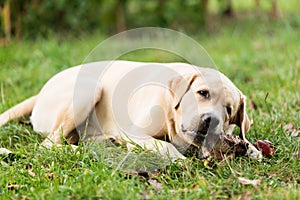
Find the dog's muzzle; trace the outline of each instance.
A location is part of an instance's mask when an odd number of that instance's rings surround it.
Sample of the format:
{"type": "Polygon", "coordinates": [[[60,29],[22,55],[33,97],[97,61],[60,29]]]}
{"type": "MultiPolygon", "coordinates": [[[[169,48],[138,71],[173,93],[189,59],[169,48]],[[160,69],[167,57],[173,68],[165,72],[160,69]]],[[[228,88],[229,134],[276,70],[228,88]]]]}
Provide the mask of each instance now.
{"type": "Polygon", "coordinates": [[[211,113],[204,113],[200,118],[198,127],[195,128],[190,130],[185,128],[182,124],[181,127],[181,129],[183,133],[191,139],[193,140],[193,144],[198,145],[196,146],[201,146],[201,145],[205,139],[206,136],[211,133],[212,134],[216,134],[217,128],[220,122],[220,121],[217,116],[211,113]]]}

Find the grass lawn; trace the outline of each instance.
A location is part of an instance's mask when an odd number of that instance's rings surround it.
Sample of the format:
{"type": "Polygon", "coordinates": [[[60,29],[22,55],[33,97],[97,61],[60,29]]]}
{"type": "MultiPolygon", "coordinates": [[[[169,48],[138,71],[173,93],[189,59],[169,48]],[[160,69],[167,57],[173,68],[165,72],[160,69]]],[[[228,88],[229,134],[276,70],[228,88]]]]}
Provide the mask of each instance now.
{"type": "MultiPolygon", "coordinates": [[[[260,162],[244,157],[213,162],[212,166],[195,158],[189,158],[184,161],[171,164],[167,166],[159,172],[150,174],[148,178],[136,175],[130,176],[121,170],[117,170],[108,163],[107,158],[101,157],[96,159],[86,148],[81,147],[75,152],[68,146],[48,150],[39,148],[42,138],[40,134],[34,133],[27,123],[12,122],[0,128],[0,147],[4,147],[13,151],[17,154],[17,158],[0,157],[0,199],[147,199],[290,199],[300,199],[300,157],[292,156],[295,152],[300,151],[300,137],[294,137],[288,132],[284,130],[283,126],[292,122],[296,128],[300,129],[299,115],[300,111],[300,71],[300,41],[299,37],[300,29],[300,17],[292,13],[285,18],[274,21],[270,21],[261,14],[247,14],[233,21],[223,19],[223,25],[218,27],[218,33],[201,33],[191,36],[196,40],[207,50],[217,65],[219,70],[225,73],[248,97],[248,112],[254,123],[247,137],[252,142],[261,139],[268,139],[273,143],[276,149],[275,155],[270,158],[265,158],[260,162]],[[249,179],[257,179],[262,182],[255,187],[251,185],[243,185],[237,181],[240,176],[249,179]],[[256,110],[250,105],[250,100],[256,104],[256,110]]],[[[41,39],[34,41],[13,42],[8,46],[0,47],[0,113],[22,100],[38,92],[47,79],[61,70],[81,63],[92,49],[105,37],[94,34],[73,38],[66,38],[54,36],[47,40],[41,39]]],[[[124,59],[151,61],[170,61],[169,55],[155,51],[124,56],[124,59]]]]}

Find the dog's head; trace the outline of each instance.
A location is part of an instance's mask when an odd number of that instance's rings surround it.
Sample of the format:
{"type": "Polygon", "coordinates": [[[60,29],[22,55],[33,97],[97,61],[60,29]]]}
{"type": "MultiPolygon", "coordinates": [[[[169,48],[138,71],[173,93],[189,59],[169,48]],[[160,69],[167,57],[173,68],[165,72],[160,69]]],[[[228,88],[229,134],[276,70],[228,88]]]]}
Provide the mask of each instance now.
{"type": "Polygon", "coordinates": [[[245,108],[245,97],[226,76],[216,70],[205,68],[201,68],[198,73],[189,74],[172,79],[169,83],[169,91],[170,89],[172,115],[176,132],[176,136],[170,136],[172,140],[175,144],[183,139],[185,142],[200,147],[208,135],[212,138],[218,138],[227,132],[231,130],[230,126],[234,124],[240,127],[242,140],[244,139],[244,135],[250,127],[250,123],[245,108]]]}

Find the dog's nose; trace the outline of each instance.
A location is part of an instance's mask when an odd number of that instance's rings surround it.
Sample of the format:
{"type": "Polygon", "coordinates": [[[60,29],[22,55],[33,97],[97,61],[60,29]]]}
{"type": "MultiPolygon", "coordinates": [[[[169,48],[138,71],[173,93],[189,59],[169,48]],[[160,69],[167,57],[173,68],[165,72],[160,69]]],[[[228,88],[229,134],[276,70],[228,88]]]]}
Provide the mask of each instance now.
{"type": "Polygon", "coordinates": [[[213,129],[217,127],[219,123],[219,121],[218,117],[211,113],[206,113],[202,115],[201,118],[199,129],[200,133],[203,134],[203,133],[207,134],[208,131],[213,129]]]}

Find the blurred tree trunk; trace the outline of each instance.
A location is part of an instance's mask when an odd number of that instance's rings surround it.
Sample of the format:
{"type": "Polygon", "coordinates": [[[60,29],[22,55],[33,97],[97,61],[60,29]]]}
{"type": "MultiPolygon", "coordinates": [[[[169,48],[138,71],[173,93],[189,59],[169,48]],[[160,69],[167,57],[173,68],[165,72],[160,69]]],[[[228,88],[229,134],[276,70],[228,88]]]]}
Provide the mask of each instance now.
{"type": "Polygon", "coordinates": [[[23,39],[22,38],[22,15],[24,15],[25,11],[26,4],[27,5],[29,5],[31,1],[27,0],[21,0],[23,1],[17,0],[10,0],[11,5],[12,19],[12,31],[15,37],[19,40],[23,39]]]}
{"type": "Polygon", "coordinates": [[[11,14],[10,5],[10,1],[6,1],[5,5],[4,3],[3,12],[3,16],[4,26],[5,38],[5,42],[9,42],[11,39],[11,14]]]}
{"type": "Polygon", "coordinates": [[[117,31],[120,32],[125,31],[126,29],[126,18],[125,20],[126,12],[126,4],[127,0],[117,0],[116,5],[116,15],[117,31]]]}
{"type": "Polygon", "coordinates": [[[226,2],[226,6],[223,12],[223,15],[230,17],[234,16],[234,11],[232,5],[232,1],[231,0],[227,0],[226,2]]]}
{"type": "Polygon", "coordinates": [[[167,19],[166,21],[164,13],[165,11],[165,6],[166,0],[158,0],[157,13],[159,17],[159,25],[163,27],[165,27],[169,24],[167,24],[167,19]]]}
{"type": "Polygon", "coordinates": [[[255,0],[256,7],[260,7],[260,0],[255,0]]]}
{"type": "Polygon", "coordinates": [[[210,22],[208,16],[208,0],[200,0],[200,13],[202,16],[203,22],[205,27],[209,27],[210,26],[210,22]]]}
{"type": "Polygon", "coordinates": [[[270,13],[270,17],[273,19],[279,18],[281,15],[278,5],[278,1],[276,0],[272,0],[272,7],[270,13]]]}

